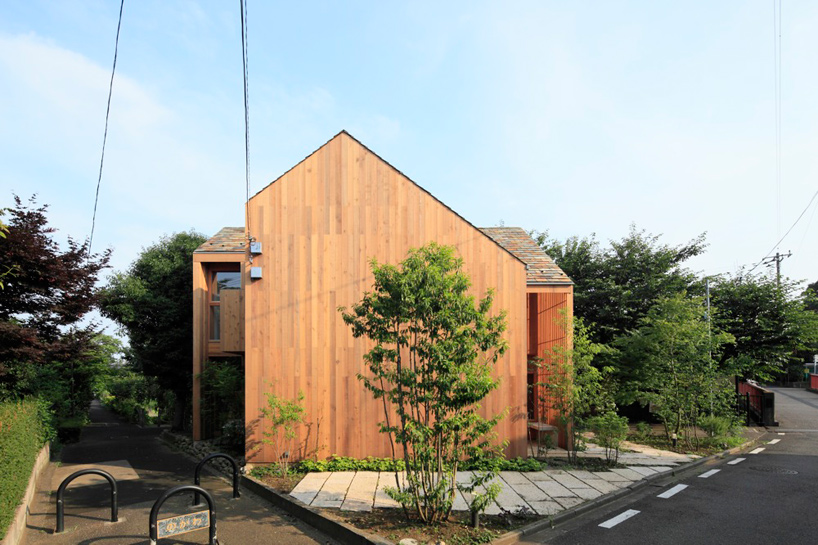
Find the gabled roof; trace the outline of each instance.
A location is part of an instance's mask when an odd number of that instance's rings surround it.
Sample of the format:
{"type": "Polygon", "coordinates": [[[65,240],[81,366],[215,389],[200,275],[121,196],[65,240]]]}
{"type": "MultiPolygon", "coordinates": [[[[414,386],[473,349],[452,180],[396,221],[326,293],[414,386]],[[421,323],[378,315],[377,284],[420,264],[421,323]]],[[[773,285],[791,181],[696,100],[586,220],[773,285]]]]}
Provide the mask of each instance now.
{"type": "Polygon", "coordinates": [[[479,229],[526,264],[527,285],[545,285],[549,284],[572,285],[572,281],[546,253],[536,243],[526,231],[518,227],[491,227],[479,229]]]}
{"type": "MultiPolygon", "coordinates": [[[[512,257],[525,264],[526,262],[518,255],[498,242],[497,240],[485,233],[483,229],[477,227],[445,203],[441,201],[431,193],[383,158],[345,130],[341,130],[327,142],[315,150],[301,161],[282,174],[253,195],[250,200],[255,199],[268,188],[282,179],[291,171],[334,140],[344,135],[352,140],[383,163],[389,167],[451,212],[472,227],[478,232],[486,236],[512,257]]],[[[547,255],[546,258],[550,260],[547,255]]]]}
{"type": "Polygon", "coordinates": [[[244,227],[224,227],[219,232],[197,248],[193,253],[243,253],[246,248],[246,244],[245,231],[244,227]]]}

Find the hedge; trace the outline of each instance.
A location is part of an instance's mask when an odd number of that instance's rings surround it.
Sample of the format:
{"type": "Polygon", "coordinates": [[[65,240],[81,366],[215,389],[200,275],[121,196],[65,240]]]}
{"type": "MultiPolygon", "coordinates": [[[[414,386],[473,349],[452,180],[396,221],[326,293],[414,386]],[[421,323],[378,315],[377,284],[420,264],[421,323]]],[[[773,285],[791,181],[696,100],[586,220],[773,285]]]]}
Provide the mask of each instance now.
{"type": "Polygon", "coordinates": [[[0,530],[0,540],[4,536],[15,514],[15,510],[25,493],[37,455],[45,442],[53,437],[48,411],[45,404],[35,399],[21,401],[0,402],[0,477],[0,530]]]}

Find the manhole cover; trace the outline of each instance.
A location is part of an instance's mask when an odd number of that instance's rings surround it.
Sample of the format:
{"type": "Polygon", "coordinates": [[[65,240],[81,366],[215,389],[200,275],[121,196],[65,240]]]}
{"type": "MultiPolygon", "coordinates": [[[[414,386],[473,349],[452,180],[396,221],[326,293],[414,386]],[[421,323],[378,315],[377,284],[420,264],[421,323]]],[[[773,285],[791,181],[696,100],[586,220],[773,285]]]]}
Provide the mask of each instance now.
{"type": "Polygon", "coordinates": [[[799,473],[797,471],[779,467],[773,466],[751,466],[750,469],[757,471],[771,473],[790,475],[795,475],[799,473]]]}

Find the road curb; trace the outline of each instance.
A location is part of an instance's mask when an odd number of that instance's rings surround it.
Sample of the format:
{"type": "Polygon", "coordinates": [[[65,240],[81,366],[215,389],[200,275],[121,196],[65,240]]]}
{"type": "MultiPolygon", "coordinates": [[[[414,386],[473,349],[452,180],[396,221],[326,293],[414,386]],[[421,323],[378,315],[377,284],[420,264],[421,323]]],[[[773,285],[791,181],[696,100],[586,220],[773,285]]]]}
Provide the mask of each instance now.
{"type": "Polygon", "coordinates": [[[574,519],[586,513],[623,498],[647,486],[654,481],[664,478],[681,476],[711,461],[735,454],[750,448],[758,443],[768,433],[766,432],[758,437],[746,442],[739,446],[689,462],[682,466],[677,467],[668,472],[658,473],[644,478],[614,492],[599,497],[563,511],[546,519],[542,519],[502,535],[491,542],[492,545],[510,545],[519,542],[524,538],[574,519]]]}

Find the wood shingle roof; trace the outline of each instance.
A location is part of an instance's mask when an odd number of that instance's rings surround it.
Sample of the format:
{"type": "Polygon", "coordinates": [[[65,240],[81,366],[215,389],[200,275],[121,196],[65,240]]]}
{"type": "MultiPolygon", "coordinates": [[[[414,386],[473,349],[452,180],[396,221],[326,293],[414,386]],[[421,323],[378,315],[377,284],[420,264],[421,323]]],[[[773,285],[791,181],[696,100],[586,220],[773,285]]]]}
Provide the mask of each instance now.
{"type": "Polygon", "coordinates": [[[537,244],[526,231],[518,227],[490,227],[488,228],[480,228],[482,232],[491,238],[498,244],[510,252],[526,264],[527,285],[545,285],[549,284],[572,285],[572,281],[546,253],[537,244]]]}
{"type": "Polygon", "coordinates": [[[246,246],[245,231],[244,227],[224,227],[219,232],[197,248],[193,253],[244,253],[246,246]]]}

